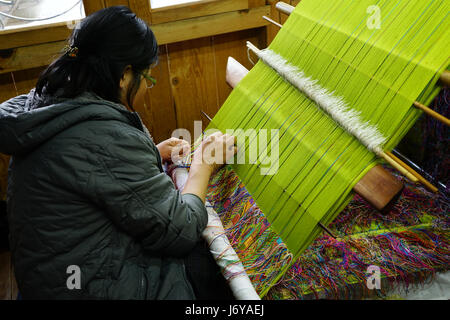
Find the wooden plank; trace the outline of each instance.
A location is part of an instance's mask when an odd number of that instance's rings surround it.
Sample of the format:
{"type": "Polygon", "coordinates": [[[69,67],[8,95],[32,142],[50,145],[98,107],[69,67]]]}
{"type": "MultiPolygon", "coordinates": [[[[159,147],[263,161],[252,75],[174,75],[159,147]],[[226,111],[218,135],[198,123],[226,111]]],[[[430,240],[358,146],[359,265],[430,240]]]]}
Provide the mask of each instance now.
{"type": "Polygon", "coordinates": [[[0,300],[11,300],[12,291],[11,284],[11,258],[10,260],[11,255],[9,251],[4,251],[0,252],[0,300]]]}
{"type": "MultiPolygon", "coordinates": [[[[264,6],[246,10],[242,10],[183,20],[151,25],[159,44],[165,44],[220,34],[269,25],[267,21],[261,18],[264,15],[270,15],[270,6],[264,6]]],[[[68,28],[66,22],[62,22],[43,26],[38,26],[12,30],[0,31],[0,50],[66,40],[70,35],[72,30],[68,28]]],[[[116,4],[115,0],[109,0],[106,5],[116,4]]],[[[116,0],[118,1],[123,4],[123,0],[116,0]]]]}
{"type": "Polygon", "coordinates": [[[10,265],[10,281],[11,295],[11,299],[13,300],[17,300],[17,297],[19,292],[17,283],[15,277],[14,268],[12,262],[10,265]]]}
{"type": "Polygon", "coordinates": [[[0,50],[20,47],[32,45],[66,40],[71,34],[72,30],[67,27],[67,23],[63,22],[52,24],[44,26],[29,27],[13,30],[0,31],[0,50]]]}
{"type": "Polygon", "coordinates": [[[152,24],[152,17],[150,5],[150,0],[129,0],[129,8],[134,12],[142,19],[150,25],[152,24]]]}
{"type": "Polygon", "coordinates": [[[8,169],[10,157],[9,155],[3,154],[0,153],[0,200],[5,201],[6,201],[7,181],[8,169]]]}
{"type": "Polygon", "coordinates": [[[49,65],[59,54],[66,43],[66,41],[59,41],[57,42],[53,42],[18,48],[11,50],[2,56],[0,54],[0,74],[20,70],[22,70],[49,65]]]}
{"type": "MultiPolygon", "coordinates": [[[[260,48],[265,48],[266,46],[265,32],[264,28],[258,28],[221,35],[214,36],[214,46],[215,62],[217,70],[217,78],[219,102],[219,106],[223,106],[222,105],[231,92],[232,88],[226,83],[226,69],[228,57],[232,57],[241,63],[245,67],[250,70],[254,65],[248,60],[247,52],[246,41],[250,41],[260,48]]],[[[214,116],[213,112],[210,116],[214,116]]]]}
{"type": "Polygon", "coordinates": [[[105,4],[105,7],[118,6],[125,6],[129,7],[129,1],[127,0],[104,0],[105,4]]]}
{"type": "Polygon", "coordinates": [[[194,120],[202,121],[200,110],[202,110],[209,114],[213,114],[219,109],[216,81],[217,83],[216,70],[211,37],[207,37],[174,44],[168,45],[170,75],[171,79],[172,91],[176,108],[177,122],[177,128],[183,128],[188,129],[191,133],[192,139],[194,139],[194,120]]]}
{"type": "MultiPolygon", "coordinates": [[[[186,0],[185,2],[181,2],[177,4],[168,5],[162,6],[160,6],[156,8],[151,8],[152,12],[155,12],[169,10],[175,9],[182,8],[189,6],[193,4],[192,1],[190,1],[186,0]]],[[[201,2],[201,3],[218,2],[223,1],[221,0],[201,0],[201,2]]],[[[200,2],[200,1],[196,1],[196,2],[200,2]]]]}
{"type": "Polygon", "coordinates": [[[171,137],[172,131],[177,128],[177,122],[175,106],[172,91],[171,78],[169,72],[169,62],[167,45],[163,45],[159,47],[159,63],[151,72],[152,75],[157,81],[156,85],[148,91],[149,99],[149,108],[150,106],[153,122],[152,127],[154,131],[151,132],[155,142],[158,143],[171,137]]]}
{"type": "Polygon", "coordinates": [[[253,8],[263,6],[266,4],[266,0],[248,0],[248,6],[249,8],[253,8]]]}
{"type": "Polygon", "coordinates": [[[270,23],[265,20],[261,16],[270,14],[270,6],[265,6],[252,9],[224,13],[203,17],[188,19],[184,20],[153,25],[152,29],[156,37],[159,44],[165,44],[205,37],[226,33],[265,26],[270,23]]]}
{"type": "Polygon", "coordinates": [[[104,0],[83,0],[83,3],[85,11],[86,16],[91,14],[106,7],[104,0]]]}
{"type": "Polygon", "coordinates": [[[24,94],[28,94],[30,90],[34,88],[39,77],[41,73],[45,70],[46,66],[35,68],[19,71],[13,72],[13,77],[15,82],[15,86],[17,90],[18,95],[24,94]]]}
{"type": "Polygon", "coordinates": [[[152,20],[153,24],[165,23],[167,22],[205,16],[221,13],[245,9],[248,9],[248,0],[223,0],[219,1],[196,2],[185,4],[182,6],[178,6],[171,8],[160,8],[152,10],[152,20]]]}
{"type": "Polygon", "coordinates": [[[15,85],[13,81],[13,77],[11,73],[7,73],[3,74],[0,74],[0,103],[18,95],[15,85]]]}
{"type": "Polygon", "coordinates": [[[138,112],[138,113],[142,120],[144,125],[149,131],[153,138],[154,138],[153,131],[154,133],[154,126],[153,128],[154,121],[151,109],[150,90],[148,89],[145,94],[144,101],[144,105],[142,106],[137,106],[135,105],[133,106],[136,112],[138,112]]]}
{"type": "MultiPolygon", "coordinates": [[[[280,28],[276,26],[271,23],[267,25],[266,30],[266,39],[267,47],[271,43],[277,34],[280,28]]],[[[273,20],[279,23],[280,23],[281,19],[281,13],[277,10],[275,6],[277,2],[280,2],[277,0],[267,0],[267,2],[270,6],[271,8],[269,17],[273,20]]]]}

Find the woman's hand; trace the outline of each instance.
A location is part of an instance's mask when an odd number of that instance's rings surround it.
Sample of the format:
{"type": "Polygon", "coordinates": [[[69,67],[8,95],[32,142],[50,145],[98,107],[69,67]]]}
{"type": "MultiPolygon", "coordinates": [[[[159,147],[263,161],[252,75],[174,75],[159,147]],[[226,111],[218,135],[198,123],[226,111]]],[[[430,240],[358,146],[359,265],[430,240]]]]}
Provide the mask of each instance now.
{"type": "Polygon", "coordinates": [[[224,134],[220,132],[216,132],[204,140],[194,153],[189,172],[189,176],[182,193],[188,193],[197,195],[202,201],[205,201],[206,192],[211,174],[222,166],[232,157],[236,154],[237,150],[235,145],[236,141],[235,137],[230,135],[224,134]]]}
{"type": "Polygon", "coordinates": [[[209,136],[204,140],[200,146],[195,152],[193,156],[192,164],[195,165],[207,166],[211,171],[211,173],[217,170],[223,166],[230,159],[237,153],[236,141],[236,137],[226,134],[220,132],[216,132],[209,136]]]}
{"type": "Polygon", "coordinates": [[[166,140],[158,144],[157,147],[160,153],[161,157],[163,161],[168,162],[176,163],[180,161],[183,157],[190,153],[190,144],[185,140],[180,139],[172,137],[172,138],[166,140]]]}

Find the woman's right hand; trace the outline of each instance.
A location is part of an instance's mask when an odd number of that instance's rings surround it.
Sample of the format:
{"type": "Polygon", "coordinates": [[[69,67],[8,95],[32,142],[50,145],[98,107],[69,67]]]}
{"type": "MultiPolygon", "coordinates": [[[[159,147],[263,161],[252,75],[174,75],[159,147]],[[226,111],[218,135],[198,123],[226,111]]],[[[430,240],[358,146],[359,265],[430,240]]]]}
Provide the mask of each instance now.
{"type": "Polygon", "coordinates": [[[230,159],[237,153],[236,141],[236,137],[226,134],[219,132],[215,132],[202,141],[201,145],[197,149],[194,153],[193,158],[192,165],[196,165],[203,166],[207,167],[210,171],[212,173],[221,168],[230,159]]]}

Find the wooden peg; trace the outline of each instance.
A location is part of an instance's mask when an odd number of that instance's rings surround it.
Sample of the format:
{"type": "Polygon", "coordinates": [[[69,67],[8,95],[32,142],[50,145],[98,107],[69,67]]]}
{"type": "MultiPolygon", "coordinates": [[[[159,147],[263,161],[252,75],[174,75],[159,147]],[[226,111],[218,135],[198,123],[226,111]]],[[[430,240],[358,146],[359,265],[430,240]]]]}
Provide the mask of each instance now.
{"type": "Polygon", "coordinates": [[[416,101],[416,102],[413,103],[414,107],[415,107],[423,111],[435,119],[443,123],[448,126],[450,126],[450,120],[444,116],[438,113],[426,106],[416,101]]]}

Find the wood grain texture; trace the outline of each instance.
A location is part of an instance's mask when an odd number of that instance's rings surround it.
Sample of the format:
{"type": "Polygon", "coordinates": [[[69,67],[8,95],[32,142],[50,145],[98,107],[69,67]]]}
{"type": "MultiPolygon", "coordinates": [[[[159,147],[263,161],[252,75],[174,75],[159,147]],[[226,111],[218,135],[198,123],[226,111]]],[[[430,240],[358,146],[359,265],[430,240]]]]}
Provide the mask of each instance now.
{"type": "Polygon", "coordinates": [[[8,54],[0,55],[0,73],[3,73],[32,68],[46,66],[52,62],[60,53],[67,41],[59,41],[57,42],[53,42],[29,46],[17,48],[9,51],[8,54]]]}
{"type": "Polygon", "coordinates": [[[152,20],[151,10],[150,5],[150,0],[129,0],[129,8],[134,12],[142,19],[150,25],[153,23],[152,20]]]}
{"type": "Polygon", "coordinates": [[[196,2],[184,4],[183,6],[179,6],[172,8],[167,8],[153,9],[151,13],[152,15],[152,20],[153,24],[157,24],[180,20],[211,15],[220,13],[246,9],[248,9],[248,0],[223,0],[219,1],[196,2]]]}
{"type": "Polygon", "coordinates": [[[10,252],[6,251],[1,251],[0,254],[0,300],[11,300],[12,296],[12,288],[11,281],[12,277],[11,270],[11,261],[10,256],[11,256],[10,252]]]}
{"type": "MultiPolygon", "coordinates": [[[[238,61],[248,69],[252,69],[253,65],[248,58],[246,45],[246,41],[250,41],[255,44],[260,48],[266,47],[265,29],[261,28],[262,29],[253,29],[222,35],[214,36],[213,41],[214,54],[217,76],[219,107],[223,104],[231,92],[232,88],[226,83],[226,69],[228,57],[232,57],[238,61]]],[[[214,117],[215,113],[209,115],[214,117]]]]}
{"type": "Polygon", "coordinates": [[[83,0],[84,10],[85,8],[85,14],[88,15],[101,9],[106,7],[105,1],[103,0],[83,0]]]}
{"type": "Polygon", "coordinates": [[[248,0],[248,6],[249,8],[253,8],[263,6],[266,4],[266,0],[248,0]]]}
{"type": "Polygon", "coordinates": [[[127,0],[104,0],[105,4],[106,7],[117,6],[125,6],[129,7],[129,1],[127,0]]]}
{"type": "Polygon", "coordinates": [[[2,201],[6,201],[7,182],[8,172],[8,168],[10,159],[10,155],[2,154],[0,152],[0,200],[2,201]]]}
{"type": "Polygon", "coordinates": [[[5,74],[0,74],[0,103],[18,95],[18,93],[16,89],[15,84],[13,80],[14,79],[12,73],[3,73],[5,74]]]}
{"type": "Polygon", "coordinates": [[[53,42],[66,40],[70,35],[72,30],[68,28],[66,23],[62,22],[43,26],[29,27],[17,30],[9,30],[0,32],[0,50],[20,47],[53,42]]]}
{"type": "Polygon", "coordinates": [[[43,67],[35,68],[20,71],[12,72],[15,84],[15,88],[17,89],[17,95],[24,94],[28,94],[31,89],[35,87],[40,74],[45,70],[46,66],[43,67]]]}
{"type": "Polygon", "coordinates": [[[169,72],[169,59],[167,45],[159,46],[159,64],[153,69],[151,73],[154,78],[157,79],[157,84],[152,88],[148,90],[149,103],[149,107],[151,111],[153,121],[152,128],[152,134],[155,142],[158,143],[171,137],[172,131],[177,128],[177,121],[174,100],[172,94],[172,89],[171,80],[169,72]]]}
{"type": "Polygon", "coordinates": [[[262,16],[270,14],[270,6],[266,6],[253,9],[229,12],[208,16],[165,23],[153,25],[152,29],[159,44],[164,44],[178,42],[193,39],[228,33],[242,30],[256,28],[265,26],[269,24],[262,16]]]}
{"type": "Polygon", "coordinates": [[[216,69],[211,37],[208,37],[200,39],[182,42],[168,45],[169,61],[169,70],[171,82],[172,93],[174,100],[177,118],[177,127],[188,129],[194,135],[194,120],[201,121],[202,117],[200,111],[202,110],[209,114],[215,114],[219,107],[218,100],[216,69]]]}

